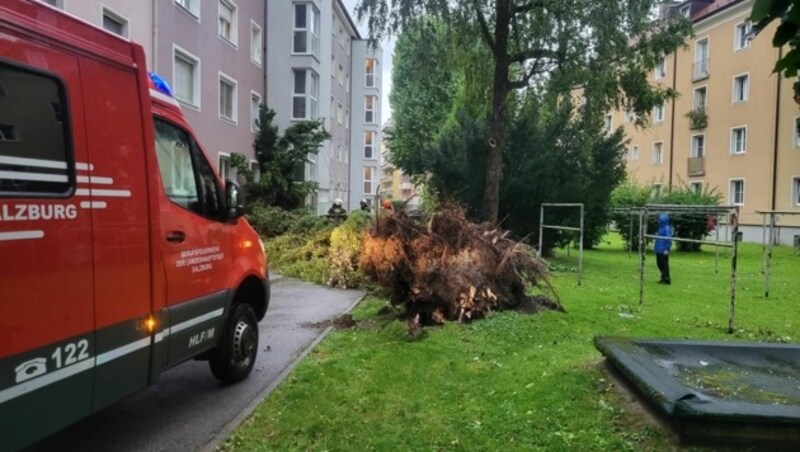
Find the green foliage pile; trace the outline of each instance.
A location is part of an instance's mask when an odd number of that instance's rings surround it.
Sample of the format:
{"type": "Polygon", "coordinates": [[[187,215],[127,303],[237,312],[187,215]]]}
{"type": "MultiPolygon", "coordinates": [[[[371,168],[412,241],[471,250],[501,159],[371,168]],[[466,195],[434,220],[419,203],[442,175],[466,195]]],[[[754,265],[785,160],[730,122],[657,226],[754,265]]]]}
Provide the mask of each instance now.
{"type": "MultiPolygon", "coordinates": [[[[699,192],[688,186],[674,188],[670,191],[656,195],[652,191],[650,187],[637,185],[633,182],[627,181],[615,189],[612,195],[612,206],[616,208],[642,207],[648,204],[719,206],[721,197],[716,189],[710,189],[706,186],[699,192]]],[[[711,231],[708,226],[708,213],[680,213],[670,214],[670,221],[673,231],[673,236],[697,240],[703,240],[711,231]]],[[[611,215],[627,248],[633,240],[632,248],[638,250],[639,224],[638,214],[632,214],[624,212],[616,212],[611,215]]],[[[647,234],[655,234],[658,229],[658,212],[654,212],[648,219],[647,234]]],[[[702,245],[695,243],[676,242],[678,251],[700,251],[702,245]]]]}
{"type": "Polygon", "coordinates": [[[364,278],[357,265],[361,244],[361,234],[370,224],[370,216],[366,212],[356,211],[351,213],[347,220],[338,225],[330,223],[323,217],[317,217],[307,213],[299,215],[295,212],[281,212],[277,209],[268,207],[253,210],[263,212],[270,212],[276,215],[286,215],[285,232],[280,235],[268,236],[265,243],[271,268],[286,276],[335,287],[346,288],[358,287],[363,284],[364,278]]]}
{"type": "Polygon", "coordinates": [[[246,215],[248,220],[253,227],[260,235],[268,237],[275,237],[287,233],[299,234],[316,231],[325,227],[328,223],[327,219],[316,215],[311,208],[303,208],[292,210],[286,210],[280,207],[267,205],[262,202],[258,202],[254,205],[251,205],[249,211],[246,215]]]}

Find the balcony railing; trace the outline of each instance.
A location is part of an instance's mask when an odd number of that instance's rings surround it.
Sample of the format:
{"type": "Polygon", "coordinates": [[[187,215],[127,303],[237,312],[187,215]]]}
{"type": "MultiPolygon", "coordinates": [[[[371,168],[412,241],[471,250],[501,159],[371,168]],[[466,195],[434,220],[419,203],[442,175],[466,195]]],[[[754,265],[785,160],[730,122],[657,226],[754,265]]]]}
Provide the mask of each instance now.
{"type": "Polygon", "coordinates": [[[695,62],[693,68],[693,80],[695,81],[703,79],[709,77],[709,61],[707,58],[695,62]]]}
{"type": "Polygon", "coordinates": [[[705,173],[705,161],[704,157],[689,157],[687,163],[689,176],[703,176],[705,173]]]}

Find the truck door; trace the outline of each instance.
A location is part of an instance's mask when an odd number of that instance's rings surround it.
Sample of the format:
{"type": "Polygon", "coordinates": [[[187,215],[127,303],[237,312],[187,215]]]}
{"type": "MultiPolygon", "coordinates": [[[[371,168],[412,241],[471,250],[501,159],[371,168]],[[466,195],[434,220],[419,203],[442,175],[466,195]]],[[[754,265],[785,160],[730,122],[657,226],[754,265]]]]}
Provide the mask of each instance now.
{"type": "Polygon", "coordinates": [[[222,190],[213,170],[194,139],[185,130],[173,123],[157,118],[155,122],[155,145],[163,194],[160,200],[162,255],[166,276],[166,293],[169,328],[168,332],[167,365],[175,364],[216,344],[222,333],[221,328],[225,305],[230,296],[228,285],[230,266],[231,226],[221,220],[224,211],[222,190]]]}
{"type": "Polygon", "coordinates": [[[86,132],[83,120],[84,105],[81,93],[79,66],[76,57],[49,47],[19,39],[0,30],[0,435],[2,446],[13,450],[74,420],[88,414],[91,410],[95,348],[94,327],[92,220],[84,198],[79,197],[89,167],[86,151],[86,132]]]}

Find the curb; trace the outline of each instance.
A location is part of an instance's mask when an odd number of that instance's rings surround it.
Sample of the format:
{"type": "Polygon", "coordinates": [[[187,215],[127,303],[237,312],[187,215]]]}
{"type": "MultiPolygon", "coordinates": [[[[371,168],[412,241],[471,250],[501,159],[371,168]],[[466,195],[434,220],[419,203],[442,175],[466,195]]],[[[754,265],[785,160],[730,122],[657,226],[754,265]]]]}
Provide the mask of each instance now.
{"type": "MultiPolygon", "coordinates": [[[[304,358],[308,356],[321,341],[335,328],[329,325],[316,339],[281,371],[276,378],[249,403],[243,410],[243,411],[223,426],[221,430],[207,443],[198,450],[204,452],[213,452],[219,449],[222,444],[255,410],[286,378],[304,358]]],[[[344,310],[340,315],[348,314],[368,295],[365,293],[344,310]]]]}

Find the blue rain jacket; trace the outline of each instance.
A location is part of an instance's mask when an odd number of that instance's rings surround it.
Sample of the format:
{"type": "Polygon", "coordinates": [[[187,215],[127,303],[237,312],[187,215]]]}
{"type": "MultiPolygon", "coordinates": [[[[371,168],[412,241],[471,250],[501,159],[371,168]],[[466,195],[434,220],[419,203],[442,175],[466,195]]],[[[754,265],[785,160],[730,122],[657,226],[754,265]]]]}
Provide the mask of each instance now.
{"type": "Polygon", "coordinates": [[[667,237],[663,239],[655,239],[654,249],[655,253],[660,254],[670,251],[672,242],[670,238],[672,235],[672,230],[669,224],[669,216],[666,214],[661,214],[659,218],[659,223],[658,236],[667,237]]]}

